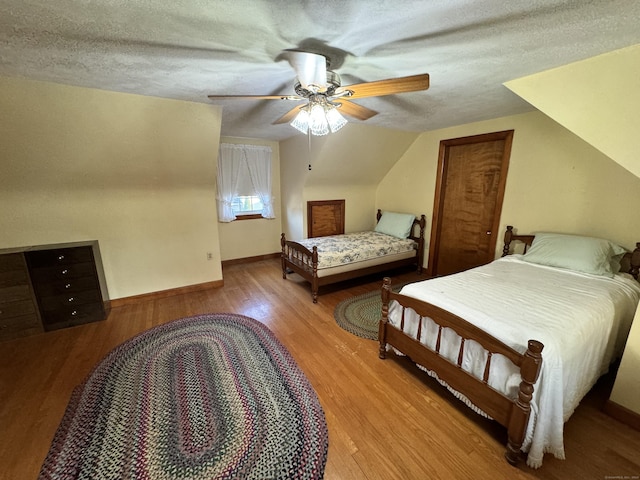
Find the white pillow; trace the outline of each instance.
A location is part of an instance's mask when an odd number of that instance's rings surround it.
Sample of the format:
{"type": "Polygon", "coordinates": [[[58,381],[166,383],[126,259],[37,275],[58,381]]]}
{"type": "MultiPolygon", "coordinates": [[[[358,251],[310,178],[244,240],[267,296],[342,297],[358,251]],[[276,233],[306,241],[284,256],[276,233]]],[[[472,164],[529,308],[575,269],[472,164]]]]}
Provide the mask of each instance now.
{"type": "Polygon", "coordinates": [[[625,249],[607,240],[593,237],[542,232],[536,234],[532,246],[522,258],[526,261],[533,263],[561,268],[571,269],[575,271],[611,277],[615,274],[615,263],[616,257],[625,253],[625,249]]]}
{"type": "Polygon", "coordinates": [[[383,212],[381,217],[374,230],[374,231],[387,234],[398,238],[405,239],[411,234],[411,229],[416,215],[391,212],[383,212]]]}

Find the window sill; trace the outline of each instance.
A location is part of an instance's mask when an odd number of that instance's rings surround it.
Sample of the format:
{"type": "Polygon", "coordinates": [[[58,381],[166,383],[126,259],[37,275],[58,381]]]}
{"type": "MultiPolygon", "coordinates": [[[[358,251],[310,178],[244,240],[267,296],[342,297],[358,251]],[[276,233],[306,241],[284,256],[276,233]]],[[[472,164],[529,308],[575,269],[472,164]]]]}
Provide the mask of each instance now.
{"type": "Polygon", "coordinates": [[[263,218],[261,214],[236,214],[236,220],[244,220],[259,219],[263,218]]]}

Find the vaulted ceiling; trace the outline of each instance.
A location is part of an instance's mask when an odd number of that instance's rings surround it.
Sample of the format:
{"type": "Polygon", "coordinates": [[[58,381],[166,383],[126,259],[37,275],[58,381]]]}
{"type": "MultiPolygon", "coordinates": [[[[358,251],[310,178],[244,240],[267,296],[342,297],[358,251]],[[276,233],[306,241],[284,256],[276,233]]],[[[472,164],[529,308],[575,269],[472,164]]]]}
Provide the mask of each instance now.
{"type": "MultiPolygon", "coordinates": [[[[326,55],[331,68],[341,75],[343,85],[429,72],[432,86],[427,91],[353,100],[380,113],[365,122],[376,126],[418,132],[519,113],[533,109],[528,103],[503,86],[504,82],[635,44],[640,43],[640,1],[583,0],[452,0],[445,2],[424,1],[332,0],[297,2],[289,0],[185,0],[180,2],[95,0],[0,0],[0,75],[25,77],[37,80],[211,104],[206,95],[292,94],[296,77],[290,65],[280,57],[284,49],[297,49],[326,55]]],[[[270,124],[293,107],[286,100],[219,100],[215,103],[223,106],[222,135],[280,140],[300,134],[288,125],[270,124]]]]}

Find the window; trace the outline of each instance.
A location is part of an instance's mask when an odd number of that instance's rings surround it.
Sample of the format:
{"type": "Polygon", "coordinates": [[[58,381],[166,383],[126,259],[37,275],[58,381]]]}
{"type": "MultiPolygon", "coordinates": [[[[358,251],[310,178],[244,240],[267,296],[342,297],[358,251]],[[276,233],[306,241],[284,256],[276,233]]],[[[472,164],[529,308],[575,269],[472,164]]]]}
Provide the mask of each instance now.
{"type": "Polygon", "coordinates": [[[243,196],[237,196],[233,198],[232,204],[232,208],[236,216],[244,214],[260,214],[263,209],[263,204],[259,197],[254,195],[250,196],[245,195],[243,196]]]}
{"type": "Polygon", "coordinates": [[[264,218],[275,218],[273,210],[273,198],[271,194],[271,149],[267,147],[248,145],[239,145],[222,143],[220,147],[217,181],[218,193],[218,214],[220,222],[230,222],[237,219],[237,217],[260,216],[264,218]]]}

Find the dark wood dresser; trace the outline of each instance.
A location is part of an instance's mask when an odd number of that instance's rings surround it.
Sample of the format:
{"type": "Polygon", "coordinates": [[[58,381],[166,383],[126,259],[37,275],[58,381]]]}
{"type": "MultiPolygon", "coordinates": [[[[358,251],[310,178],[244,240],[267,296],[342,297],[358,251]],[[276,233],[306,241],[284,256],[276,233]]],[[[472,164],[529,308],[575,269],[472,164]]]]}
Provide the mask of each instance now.
{"type": "Polygon", "coordinates": [[[105,319],[109,311],[109,299],[97,240],[71,243],[36,246],[0,250],[0,341],[105,319]]]}

